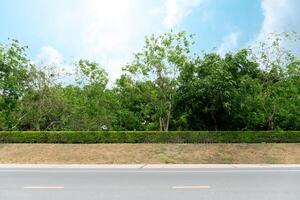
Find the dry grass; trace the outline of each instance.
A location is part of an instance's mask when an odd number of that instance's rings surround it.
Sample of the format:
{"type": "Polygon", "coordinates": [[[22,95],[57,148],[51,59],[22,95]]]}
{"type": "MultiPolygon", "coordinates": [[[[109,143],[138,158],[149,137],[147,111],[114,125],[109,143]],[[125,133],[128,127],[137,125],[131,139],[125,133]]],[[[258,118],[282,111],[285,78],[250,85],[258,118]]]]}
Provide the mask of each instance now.
{"type": "Polygon", "coordinates": [[[257,163],[280,164],[300,164],[300,144],[90,144],[38,144],[0,144],[0,163],[4,163],[41,164],[112,164],[117,163],[121,164],[148,163],[155,164],[159,163],[198,164],[228,164],[232,163],[239,164],[253,164],[257,163]]]}

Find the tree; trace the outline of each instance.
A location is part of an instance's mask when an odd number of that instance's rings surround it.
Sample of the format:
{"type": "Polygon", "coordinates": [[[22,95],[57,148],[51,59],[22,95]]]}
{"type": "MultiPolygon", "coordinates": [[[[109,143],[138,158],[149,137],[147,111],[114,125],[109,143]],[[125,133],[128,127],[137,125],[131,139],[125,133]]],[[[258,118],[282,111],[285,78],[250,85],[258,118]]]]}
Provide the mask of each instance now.
{"type": "MultiPolygon", "coordinates": [[[[264,124],[268,130],[272,130],[276,127],[280,127],[280,123],[276,124],[278,122],[277,118],[280,116],[280,112],[283,112],[282,108],[287,107],[281,104],[286,101],[285,97],[294,94],[293,100],[288,102],[294,103],[297,98],[299,98],[299,94],[292,89],[299,78],[300,77],[290,72],[292,71],[296,72],[299,71],[299,61],[297,57],[293,53],[290,49],[284,48],[283,43],[287,43],[292,42],[299,41],[300,37],[298,33],[293,32],[289,33],[275,34],[270,34],[267,41],[259,43],[258,47],[253,49],[252,59],[259,64],[264,71],[261,81],[261,86],[260,91],[258,94],[258,107],[262,108],[262,112],[264,117],[264,124]],[[289,81],[292,79],[293,81],[289,81]]],[[[299,115],[296,118],[300,117],[299,115]]]]}
{"type": "Polygon", "coordinates": [[[145,45],[142,51],[135,54],[135,59],[130,65],[126,66],[125,70],[135,77],[137,81],[148,81],[152,82],[154,87],[149,91],[144,94],[148,96],[151,104],[155,114],[156,113],[160,131],[168,131],[169,129],[172,108],[174,97],[177,87],[177,78],[181,68],[189,62],[188,56],[190,52],[190,46],[193,42],[190,42],[191,36],[186,36],[188,35],[184,32],[175,33],[171,32],[156,36],[153,35],[145,38],[145,45]]]}
{"type": "Polygon", "coordinates": [[[2,125],[2,129],[10,129],[21,119],[14,119],[12,115],[13,111],[17,108],[18,100],[23,97],[27,90],[31,88],[31,83],[33,79],[35,71],[35,67],[30,61],[24,53],[27,47],[20,46],[18,40],[12,40],[11,44],[5,45],[0,44],[0,107],[0,117],[4,122],[2,125]]]}
{"type": "Polygon", "coordinates": [[[148,88],[143,86],[148,83],[138,83],[134,81],[128,76],[122,75],[120,79],[117,79],[116,86],[113,90],[117,97],[118,101],[117,122],[115,125],[116,130],[143,130],[147,129],[147,125],[151,124],[152,122],[148,115],[150,111],[147,107],[149,102],[145,97],[143,90],[143,88],[148,88]]]}
{"type": "Polygon", "coordinates": [[[108,75],[106,71],[102,68],[101,68],[97,62],[86,60],[79,60],[79,61],[77,64],[77,65],[79,69],[78,74],[78,78],[77,80],[80,85],[90,84],[91,85],[97,85],[97,87],[103,88],[104,90],[108,82],[108,75]]]}
{"type": "Polygon", "coordinates": [[[211,54],[206,54],[203,59],[196,59],[192,67],[188,67],[183,70],[188,71],[181,74],[180,79],[180,83],[178,100],[179,106],[185,108],[184,113],[189,113],[190,128],[195,129],[222,129],[224,125],[224,120],[228,119],[228,115],[230,111],[231,103],[231,97],[236,83],[232,75],[229,70],[229,67],[225,61],[218,55],[213,53],[211,54]]]}
{"type": "Polygon", "coordinates": [[[222,56],[214,52],[206,53],[196,56],[191,54],[192,37],[183,32],[176,33],[170,32],[157,36],[153,35],[146,37],[145,46],[140,52],[136,53],[133,61],[124,68],[125,72],[114,85],[108,86],[108,75],[105,71],[97,62],[86,60],[79,60],[76,64],[77,70],[76,83],[72,82],[61,84],[57,81],[63,75],[55,72],[56,66],[37,66],[25,55],[26,47],[21,47],[17,40],[12,40],[10,44],[4,45],[0,44],[0,130],[153,130],[167,131],[172,130],[272,130],[276,129],[293,130],[300,130],[300,59],[296,54],[284,46],[300,39],[299,34],[272,34],[270,40],[259,43],[258,47],[243,49],[233,53],[228,53],[222,56]]]}
{"type": "Polygon", "coordinates": [[[67,117],[66,122],[68,129],[79,130],[102,130],[112,129],[115,119],[116,105],[116,98],[113,92],[112,92],[105,87],[107,87],[108,79],[107,74],[104,69],[100,67],[98,63],[86,60],[80,60],[77,64],[78,68],[79,68],[77,80],[78,85],[66,87],[64,93],[64,97],[70,110],[70,112],[67,117]]]}
{"type": "Polygon", "coordinates": [[[203,58],[198,57],[193,63],[182,70],[179,79],[179,87],[176,99],[177,117],[179,121],[186,122],[184,129],[191,130],[225,130],[242,129],[247,127],[246,113],[245,111],[250,102],[245,103],[251,96],[255,96],[255,91],[256,83],[259,82],[260,72],[259,65],[249,59],[250,51],[245,49],[233,54],[226,54],[224,58],[214,53],[205,54],[203,58]]]}

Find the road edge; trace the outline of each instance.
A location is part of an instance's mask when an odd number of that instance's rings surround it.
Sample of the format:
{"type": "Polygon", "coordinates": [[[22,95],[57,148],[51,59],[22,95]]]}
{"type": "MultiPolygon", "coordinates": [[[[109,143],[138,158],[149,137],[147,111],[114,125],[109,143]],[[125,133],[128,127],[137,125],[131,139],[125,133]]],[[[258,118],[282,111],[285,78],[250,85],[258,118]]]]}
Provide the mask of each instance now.
{"type": "Polygon", "coordinates": [[[204,168],[208,169],[213,168],[233,169],[237,168],[241,169],[242,168],[294,168],[300,168],[300,164],[91,164],[53,164],[0,164],[0,169],[10,168],[16,168],[14,169],[22,168],[43,169],[43,168],[66,169],[191,169],[204,168]]]}

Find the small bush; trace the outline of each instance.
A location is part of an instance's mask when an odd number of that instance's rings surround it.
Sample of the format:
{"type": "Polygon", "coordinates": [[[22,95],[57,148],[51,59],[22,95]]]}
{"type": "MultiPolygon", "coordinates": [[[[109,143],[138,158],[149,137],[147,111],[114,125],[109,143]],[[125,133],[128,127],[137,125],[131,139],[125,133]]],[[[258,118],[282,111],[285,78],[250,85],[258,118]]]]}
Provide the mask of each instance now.
{"type": "Polygon", "coordinates": [[[184,131],[176,132],[167,132],[145,131],[141,132],[135,131],[124,131],[122,132],[110,131],[51,131],[47,132],[43,131],[39,132],[35,131],[0,131],[0,143],[51,143],[74,144],[84,144],[107,143],[300,143],[300,131],[260,131],[256,132],[248,131],[198,131],[188,132],[184,131]]]}

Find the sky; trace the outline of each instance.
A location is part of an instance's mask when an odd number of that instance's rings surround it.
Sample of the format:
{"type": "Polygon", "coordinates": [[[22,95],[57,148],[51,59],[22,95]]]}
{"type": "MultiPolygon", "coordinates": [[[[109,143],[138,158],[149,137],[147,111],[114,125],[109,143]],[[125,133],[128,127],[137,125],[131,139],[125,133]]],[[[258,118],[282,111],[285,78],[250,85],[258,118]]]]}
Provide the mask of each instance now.
{"type": "Polygon", "coordinates": [[[7,43],[9,38],[18,39],[22,45],[29,45],[27,54],[37,65],[51,65],[56,66],[58,71],[74,72],[74,67],[71,63],[80,59],[87,59],[99,62],[109,74],[110,80],[114,80],[122,74],[121,68],[132,60],[132,55],[143,47],[145,35],[162,33],[170,30],[179,31],[183,30],[195,35],[196,45],[192,48],[195,53],[215,51],[221,54],[241,48],[246,47],[255,41],[264,40],[268,33],[291,31],[300,31],[300,16],[297,11],[300,7],[300,0],[18,0],[17,0],[0,0],[0,43],[7,43]]]}

